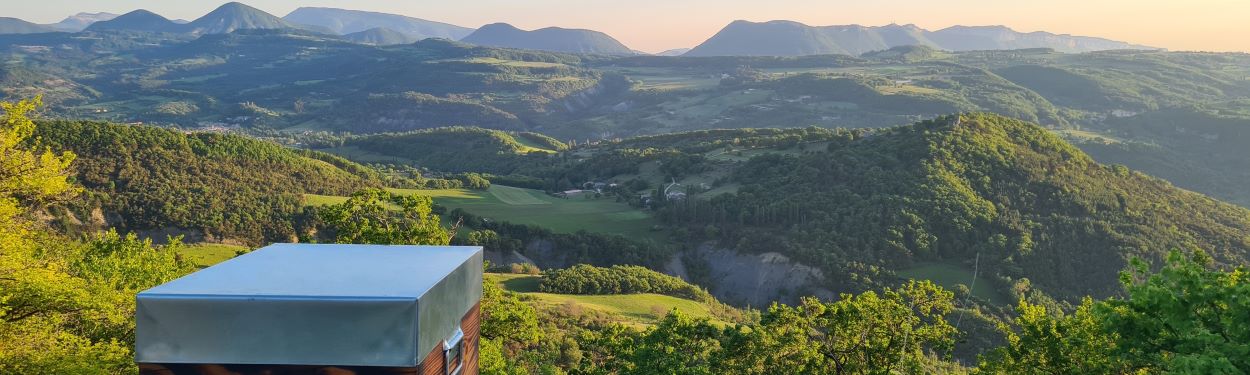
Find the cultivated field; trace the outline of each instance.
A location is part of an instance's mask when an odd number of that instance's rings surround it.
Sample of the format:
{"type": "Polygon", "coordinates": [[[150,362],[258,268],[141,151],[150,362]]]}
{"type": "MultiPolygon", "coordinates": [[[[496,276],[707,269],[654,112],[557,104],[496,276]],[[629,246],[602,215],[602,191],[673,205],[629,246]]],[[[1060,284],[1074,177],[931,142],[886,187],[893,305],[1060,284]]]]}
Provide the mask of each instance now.
{"type": "Polygon", "coordinates": [[[644,327],[655,323],[670,311],[675,309],[689,316],[697,318],[708,318],[715,322],[726,324],[716,319],[706,305],[695,301],[662,295],[654,294],[606,295],[575,295],[542,293],[537,291],[540,276],[505,274],[486,274],[486,280],[497,283],[503,288],[534,299],[540,307],[567,308],[604,312],[623,323],[638,327],[644,327]]]}
{"type": "MultiPolygon", "coordinates": [[[[485,191],[462,189],[434,190],[404,189],[390,189],[398,194],[413,194],[433,197],[435,203],[452,209],[459,208],[469,213],[489,219],[504,221],[516,224],[535,225],[560,233],[573,233],[581,231],[621,235],[635,239],[657,239],[658,233],[651,230],[656,221],[646,213],[610,198],[595,199],[582,196],[567,198],[557,198],[536,190],[494,185],[485,191]]],[[[346,201],[347,197],[305,194],[306,203],[310,205],[338,204],[346,201]]]]}
{"type": "MultiPolygon", "coordinates": [[[[973,272],[960,266],[944,263],[919,263],[909,269],[898,272],[899,276],[910,279],[923,280],[929,280],[948,290],[952,290],[959,284],[972,286],[973,272]]],[[[976,284],[972,294],[977,297],[981,298],[996,304],[1010,304],[1009,299],[993,288],[989,280],[979,275],[976,279],[976,284]]]]}
{"type": "Polygon", "coordinates": [[[248,247],[222,244],[201,243],[185,245],[178,250],[178,254],[194,263],[201,268],[205,268],[235,257],[239,251],[245,251],[250,249],[248,247]]]}

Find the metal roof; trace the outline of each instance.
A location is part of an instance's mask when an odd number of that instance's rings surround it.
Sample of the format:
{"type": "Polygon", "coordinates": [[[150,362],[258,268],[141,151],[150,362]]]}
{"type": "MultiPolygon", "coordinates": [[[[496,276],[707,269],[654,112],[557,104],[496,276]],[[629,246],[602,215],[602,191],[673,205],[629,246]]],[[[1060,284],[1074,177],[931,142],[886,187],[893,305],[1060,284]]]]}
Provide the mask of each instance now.
{"type": "Polygon", "coordinates": [[[374,366],[411,367],[457,329],[462,316],[481,300],[482,252],[481,247],[275,244],[137,294],[136,361],[143,363],[187,363],[374,366]]]}

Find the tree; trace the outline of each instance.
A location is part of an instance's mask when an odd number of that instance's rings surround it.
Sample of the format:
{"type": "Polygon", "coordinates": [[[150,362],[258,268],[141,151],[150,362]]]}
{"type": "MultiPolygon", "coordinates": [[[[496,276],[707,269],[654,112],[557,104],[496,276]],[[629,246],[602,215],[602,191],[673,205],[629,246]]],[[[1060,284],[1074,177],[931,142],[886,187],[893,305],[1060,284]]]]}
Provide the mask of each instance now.
{"type": "Polygon", "coordinates": [[[530,306],[521,301],[513,294],[504,290],[491,281],[485,281],[483,285],[481,330],[484,338],[499,340],[506,346],[522,346],[534,344],[540,339],[537,316],[535,310],[530,306]]]}
{"type": "Polygon", "coordinates": [[[1122,282],[1127,290],[1128,298],[1106,300],[1099,308],[1108,330],[1117,334],[1117,353],[1134,368],[1177,373],[1233,374],[1250,372],[1250,311],[1250,274],[1240,267],[1225,272],[1209,269],[1212,259],[1201,250],[1196,250],[1188,258],[1178,251],[1170,252],[1165,267],[1153,274],[1146,263],[1139,260],[1133,262],[1130,271],[1122,274],[1122,282]]]}
{"type": "Polygon", "coordinates": [[[335,232],[335,243],[378,244],[449,245],[454,230],[443,229],[438,216],[432,213],[432,201],[430,197],[397,195],[380,189],[367,189],[353,194],[346,202],[326,207],[320,213],[321,219],[335,232]]]}
{"type": "Polygon", "coordinates": [[[518,352],[539,342],[541,338],[537,314],[533,307],[523,302],[512,293],[504,290],[489,279],[483,282],[483,294],[481,304],[481,333],[479,366],[482,374],[495,375],[528,374],[526,370],[515,362],[518,352]]]}
{"type": "Polygon", "coordinates": [[[1101,374],[1130,373],[1123,362],[1113,354],[1120,342],[1115,336],[1105,331],[1099,316],[1094,311],[1094,302],[1087,298],[1075,312],[1069,315],[1021,300],[1015,311],[1020,315],[1010,324],[1000,323],[999,328],[1006,338],[1006,345],[983,355],[977,369],[979,373],[994,374],[1101,374]]]}
{"type": "Polygon", "coordinates": [[[5,115],[0,123],[0,373],[33,373],[109,374],[135,371],[132,357],[134,297],[135,292],[170,280],[191,271],[194,267],[173,255],[174,245],[154,248],[149,241],[140,241],[133,235],[122,237],[115,232],[106,232],[85,245],[45,231],[25,218],[23,203],[37,203],[70,195],[79,190],[67,179],[67,169],[76,156],[67,152],[58,155],[31,138],[36,126],[27,116],[39,106],[37,99],[15,103],[0,103],[5,115]]]}
{"type": "Polygon", "coordinates": [[[898,289],[886,289],[880,294],[871,291],[856,295],[843,295],[838,301],[825,303],[813,298],[805,298],[799,306],[774,305],[747,337],[738,339],[739,352],[728,356],[725,372],[751,374],[795,373],[802,374],[865,374],[922,373],[929,358],[925,350],[943,351],[951,345],[956,331],[944,318],[953,308],[953,294],[927,281],[919,282],[913,281],[898,289]]]}
{"type": "Polygon", "coordinates": [[[1250,315],[1250,279],[1243,268],[1222,271],[1210,269],[1211,259],[1204,252],[1196,250],[1188,259],[1178,251],[1171,252],[1162,270],[1155,272],[1142,260],[1134,260],[1129,270],[1121,275],[1127,297],[1094,302],[1087,299],[1071,316],[1022,301],[1012,326],[1001,327],[1008,338],[1008,345],[981,357],[980,372],[1001,374],[1100,373],[1178,373],[1233,374],[1250,372],[1250,325],[1245,318],[1250,315]]]}
{"type": "MultiPolygon", "coordinates": [[[[35,125],[28,115],[41,105],[41,99],[37,96],[34,100],[14,102],[0,102],[0,107],[4,112],[0,125],[0,200],[0,204],[10,205],[15,203],[11,199],[42,200],[60,196],[77,191],[68,179],[68,168],[76,156],[72,153],[64,152],[59,155],[46,148],[40,152],[38,147],[29,147],[25,145],[35,130],[35,125]]],[[[9,209],[1,212],[13,212],[9,209]]]]}
{"type": "Polygon", "coordinates": [[[710,375],[716,373],[713,368],[713,359],[720,350],[721,329],[713,325],[705,319],[695,320],[675,310],[664,317],[656,326],[649,330],[636,345],[631,361],[635,367],[622,372],[624,374],[669,374],[710,375]]]}
{"type": "Polygon", "coordinates": [[[500,236],[495,232],[491,230],[479,230],[470,232],[466,240],[465,240],[467,244],[475,246],[484,246],[488,247],[498,243],[500,240],[500,236]]]}

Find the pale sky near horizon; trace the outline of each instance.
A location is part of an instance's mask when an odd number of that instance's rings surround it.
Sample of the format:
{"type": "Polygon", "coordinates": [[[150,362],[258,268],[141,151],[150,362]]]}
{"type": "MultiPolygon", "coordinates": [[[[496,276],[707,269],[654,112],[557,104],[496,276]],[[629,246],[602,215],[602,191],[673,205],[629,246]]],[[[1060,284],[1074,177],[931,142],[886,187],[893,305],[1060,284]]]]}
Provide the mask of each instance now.
{"type": "MultiPolygon", "coordinates": [[[[784,19],[815,25],[856,24],[868,25],[913,24],[933,30],[955,25],[1005,25],[1022,32],[1037,31],[1100,37],[1177,50],[1224,51],[1250,52],[1250,0],[1044,0],[639,0],[466,0],[454,1],[406,0],[250,0],[242,2],[281,17],[300,6],[321,6],[392,13],[475,28],[488,23],[507,22],[526,30],[550,26],[593,29],[608,33],[633,49],[649,52],[692,47],[707,39],[732,20],[762,21],[784,19]]],[[[52,23],[78,12],[124,12],[143,8],[173,19],[195,19],[226,2],[219,0],[41,0],[37,2],[20,1],[21,6],[1,7],[0,16],[15,17],[38,23],[52,23]]],[[[16,0],[0,0],[0,4],[20,2],[16,0]]]]}

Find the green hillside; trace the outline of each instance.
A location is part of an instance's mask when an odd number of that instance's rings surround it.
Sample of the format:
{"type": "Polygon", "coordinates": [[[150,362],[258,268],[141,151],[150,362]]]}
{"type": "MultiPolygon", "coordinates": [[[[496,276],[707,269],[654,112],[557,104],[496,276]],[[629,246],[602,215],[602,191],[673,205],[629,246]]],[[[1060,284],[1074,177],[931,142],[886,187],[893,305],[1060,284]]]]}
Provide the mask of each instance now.
{"type": "Polygon", "coordinates": [[[97,206],[108,225],[130,230],[186,231],[206,239],[236,239],[258,244],[268,240],[292,241],[308,223],[301,222],[302,194],[346,195],[364,187],[381,185],[381,177],[368,168],[328,154],[296,151],[271,143],[239,136],[210,133],[186,133],[158,128],[87,122],[54,121],[39,123],[36,134],[42,144],[54,149],[71,151],[79,156],[73,166],[75,179],[89,191],[88,200],[74,210],[84,221],[97,206]]]}
{"type": "Polygon", "coordinates": [[[979,271],[995,281],[989,286],[1001,292],[1033,288],[1072,302],[1085,295],[1104,296],[1118,293],[1117,273],[1131,256],[1158,261],[1170,249],[1205,248],[1223,264],[1244,264],[1249,246],[1245,233],[1250,227],[1250,211],[1172,187],[1169,183],[1124,168],[1099,165],[1081,151],[1036,126],[1000,116],[977,114],[946,118],[883,131],[861,138],[833,142],[826,151],[794,155],[768,154],[751,159],[734,170],[729,180],[740,185],[738,192],[666,205],[658,215],[662,220],[689,227],[690,240],[713,240],[746,253],[776,251],[824,269],[833,279],[829,283],[839,288],[884,282],[893,271],[905,270],[920,262],[944,261],[972,269],[973,258],[980,253],[979,271]]]}
{"type": "Polygon", "coordinates": [[[541,310],[562,309],[601,314],[611,320],[631,326],[641,328],[654,324],[670,312],[675,310],[695,318],[706,318],[722,324],[727,322],[716,318],[712,308],[704,303],[692,300],[652,293],[615,295],[588,295],[544,293],[537,290],[541,275],[495,274],[486,274],[486,281],[495,283],[505,290],[517,293],[528,298],[530,303],[541,310]]]}
{"type": "MultiPolygon", "coordinates": [[[[557,233],[572,234],[581,231],[624,236],[637,240],[657,239],[660,235],[651,229],[657,223],[649,214],[611,198],[597,198],[580,196],[568,198],[558,198],[537,190],[497,185],[493,185],[484,191],[463,189],[439,190],[391,189],[396,193],[403,195],[409,194],[432,197],[436,204],[452,209],[461,209],[468,213],[490,220],[497,220],[519,225],[534,225],[557,233]]],[[[347,198],[340,196],[306,195],[306,201],[310,204],[319,205],[340,203],[347,198]]]]}
{"type": "Polygon", "coordinates": [[[514,133],[478,128],[452,127],[422,130],[413,132],[350,138],[337,147],[322,149],[357,161],[406,164],[439,171],[456,172],[480,172],[506,175],[514,172],[523,166],[543,162],[556,152],[568,148],[564,144],[548,137],[532,133],[514,133]]]}
{"type": "MultiPolygon", "coordinates": [[[[1134,132],[1133,116],[1155,117],[1199,107],[1200,111],[1239,112],[1250,94],[1250,60],[1243,54],[1146,51],[1110,51],[1066,54],[1043,48],[939,53],[926,47],[872,48],[863,56],[831,55],[785,57],[749,56],[694,57],[578,55],[474,46],[440,39],[387,47],[360,45],[338,37],[291,29],[245,29],[193,38],[188,34],[109,31],[107,20],[87,39],[64,33],[0,35],[0,93],[11,100],[43,94],[55,117],[240,130],[295,145],[316,134],[370,134],[455,126],[473,126],[517,132],[536,132],[579,143],[706,129],[794,127],[874,128],[904,125],[956,112],[984,111],[1021,119],[1063,132],[1081,131],[1126,141],[1130,147],[1103,153],[1095,143],[1077,143],[1101,162],[1119,163],[1163,177],[1183,187],[1240,203],[1247,200],[1224,176],[1241,174],[1234,161],[1250,157],[1245,153],[1230,153],[1213,162],[1202,154],[1203,147],[1167,139],[1188,137],[1176,131],[1134,132]],[[1175,173],[1154,168],[1166,154],[1168,169],[1193,173],[1175,173]]],[[[912,26],[873,28],[874,37],[857,38],[869,28],[844,28],[855,45],[911,38],[921,41],[912,26]]],[[[115,20],[159,30],[171,22],[139,10],[115,20]]],[[[997,27],[964,27],[949,31],[991,44],[985,38],[1012,33],[997,27]]],[[[403,155],[367,156],[359,161],[407,164],[403,155]]],[[[246,22],[250,14],[273,21],[241,6],[230,5],[246,22]]]]}
{"type": "Polygon", "coordinates": [[[1099,129],[1094,138],[1085,137],[1077,144],[1092,156],[1105,163],[1122,164],[1170,181],[1179,187],[1203,193],[1230,202],[1250,207],[1250,191],[1244,188],[1250,181],[1250,154],[1246,147],[1250,139],[1250,114],[1237,113],[1235,108],[1245,108],[1231,102],[1228,108],[1180,108],[1141,114],[1133,117],[1110,119],[1105,130],[1099,129]]]}

